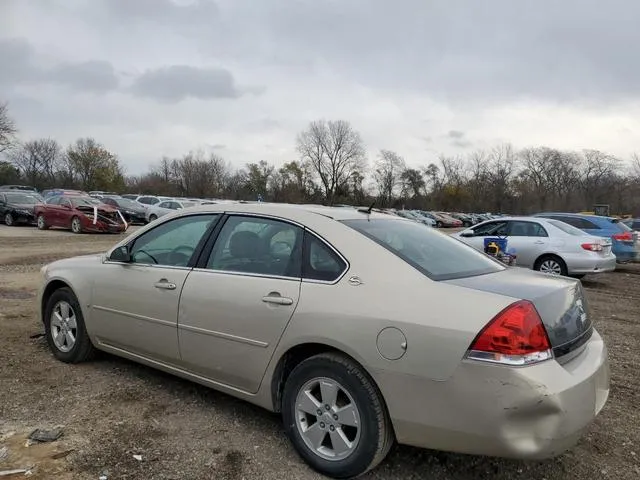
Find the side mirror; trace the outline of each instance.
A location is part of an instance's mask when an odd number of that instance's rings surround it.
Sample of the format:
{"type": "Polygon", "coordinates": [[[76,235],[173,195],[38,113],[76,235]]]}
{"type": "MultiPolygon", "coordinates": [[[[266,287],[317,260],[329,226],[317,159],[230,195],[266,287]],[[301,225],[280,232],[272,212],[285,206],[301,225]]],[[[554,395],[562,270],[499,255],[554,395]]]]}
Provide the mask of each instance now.
{"type": "Polygon", "coordinates": [[[462,237],[469,238],[467,237],[472,237],[474,236],[474,232],[472,231],[464,231],[459,235],[462,237]]]}
{"type": "Polygon", "coordinates": [[[124,245],[117,248],[111,252],[109,259],[111,261],[126,263],[130,263],[132,260],[131,253],[128,246],[124,245]]]}

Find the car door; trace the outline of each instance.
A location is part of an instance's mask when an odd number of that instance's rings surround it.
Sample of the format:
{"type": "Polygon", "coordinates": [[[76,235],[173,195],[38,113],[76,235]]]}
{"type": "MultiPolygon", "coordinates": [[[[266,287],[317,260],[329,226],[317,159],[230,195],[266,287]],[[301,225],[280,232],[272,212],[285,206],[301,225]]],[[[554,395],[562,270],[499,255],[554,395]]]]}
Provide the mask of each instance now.
{"type": "Polygon", "coordinates": [[[257,391],[269,361],[279,340],[292,316],[298,303],[301,280],[301,268],[303,229],[299,226],[282,220],[257,216],[229,215],[218,233],[209,253],[187,279],[181,298],[178,330],[181,356],[186,368],[220,383],[253,393],[257,391]]]}
{"type": "Polygon", "coordinates": [[[94,276],[91,314],[96,336],[104,344],[163,362],[176,364],[179,360],[177,325],[179,300],[184,283],[191,270],[191,259],[195,256],[219,216],[215,214],[200,214],[176,218],[160,224],[154,228],[143,233],[130,242],[131,262],[127,263],[105,260],[100,268],[100,272],[94,276]]]}
{"type": "Polygon", "coordinates": [[[532,268],[537,258],[545,252],[549,244],[549,237],[545,228],[537,222],[531,221],[512,220],[508,222],[507,237],[507,249],[516,249],[517,261],[517,265],[525,267],[532,268]]]}
{"type": "Polygon", "coordinates": [[[56,206],[55,216],[54,220],[55,226],[67,228],[70,228],[73,217],[76,213],[71,200],[62,196],[59,206],[56,206]]]}
{"type": "Polygon", "coordinates": [[[59,219],[62,208],[60,204],[63,198],[59,196],[54,196],[47,199],[46,203],[42,210],[42,215],[43,213],[45,219],[45,223],[49,226],[59,226],[61,220],[59,219]]]}

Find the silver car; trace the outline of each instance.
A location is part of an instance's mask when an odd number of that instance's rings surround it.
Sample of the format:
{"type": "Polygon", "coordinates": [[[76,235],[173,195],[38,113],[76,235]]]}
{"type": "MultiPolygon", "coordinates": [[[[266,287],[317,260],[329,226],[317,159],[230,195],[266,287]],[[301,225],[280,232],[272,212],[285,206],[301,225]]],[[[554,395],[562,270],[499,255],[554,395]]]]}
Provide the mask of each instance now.
{"type": "Polygon", "coordinates": [[[194,201],[182,201],[173,199],[169,199],[147,207],[146,210],[146,218],[147,222],[152,222],[164,215],[186,208],[190,208],[198,205],[198,203],[194,201]]]}
{"type": "Polygon", "coordinates": [[[424,448],[521,458],[543,458],[557,455],[574,445],[604,405],[610,392],[606,345],[594,327],[580,281],[505,267],[491,258],[434,229],[409,220],[361,209],[255,204],[227,204],[189,208],[167,215],[133,233],[106,253],[61,260],[43,267],[39,304],[49,346],[57,359],[71,363],[88,360],[98,349],[175,374],[282,414],[285,431],[302,458],[318,471],[338,479],[360,475],[384,459],[394,441],[424,448]]]}
{"type": "Polygon", "coordinates": [[[514,248],[517,255],[517,265],[546,273],[580,278],[587,274],[608,272],[616,269],[616,258],[612,251],[611,241],[604,238],[590,235],[572,226],[558,220],[546,219],[534,217],[501,217],[501,218],[484,222],[453,235],[476,249],[483,251],[485,238],[503,237],[507,239],[508,248],[514,248]]]}

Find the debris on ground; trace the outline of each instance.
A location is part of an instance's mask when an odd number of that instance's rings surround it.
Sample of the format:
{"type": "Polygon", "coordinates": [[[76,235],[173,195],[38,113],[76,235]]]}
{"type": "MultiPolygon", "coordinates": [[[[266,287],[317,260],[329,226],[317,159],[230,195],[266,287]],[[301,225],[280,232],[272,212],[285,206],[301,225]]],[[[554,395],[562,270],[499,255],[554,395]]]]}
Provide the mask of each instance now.
{"type": "Polygon", "coordinates": [[[0,471],[0,477],[13,475],[20,474],[26,474],[30,470],[26,469],[13,469],[11,470],[4,470],[0,471]]]}
{"type": "Polygon", "coordinates": [[[1,461],[7,458],[8,456],[9,451],[7,447],[5,446],[0,448],[0,461],[1,461]]]}
{"type": "Polygon", "coordinates": [[[28,437],[30,441],[42,443],[51,442],[58,440],[63,434],[62,429],[57,428],[51,430],[37,429],[32,432],[28,437]]]}
{"type": "Polygon", "coordinates": [[[138,454],[134,455],[133,454],[133,458],[138,461],[142,461],[143,458],[142,455],[136,455],[138,454]]]}
{"type": "Polygon", "coordinates": [[[28,337],[31,339],[37,339],[45,336],[45,333],[40,332],[40,333],[33,334],[28,337]]]}

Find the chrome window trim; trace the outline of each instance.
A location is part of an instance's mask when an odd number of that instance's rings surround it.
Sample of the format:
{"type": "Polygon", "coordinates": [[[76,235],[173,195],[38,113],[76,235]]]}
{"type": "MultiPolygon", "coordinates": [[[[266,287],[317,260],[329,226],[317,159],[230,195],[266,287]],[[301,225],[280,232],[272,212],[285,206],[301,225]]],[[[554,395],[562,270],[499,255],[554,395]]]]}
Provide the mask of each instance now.
{"type": "Polygon", "coordinates": [[[306,283],[310,283],[328,285],[333,285],[338,283],[346,274],[350,268],[350,262],[334,246],[320,235],[308,227],[294,220],[274,215],[250,212],[224,211],[225,214],[231,216],[239,216],[263,218],[288,223],[303,229],[303,233],[307,232],[312,235],[326,246],[338,256],[345,264],[345,268],[339,276],[334,281],[328,281],[312,279],[301,277],[289,277],[260,274],[256,274],[245,272],[237,272],[195,268],[194,270],[209,272],[215,272],[225,274],[229,274],[250,276],[266,278],[283,279],[301,281],[306,283]]]}
{"type": "Polygon", "coordinates": [[[302,280],[299,276],[293,277],[263,274],[258,273],[244,272],[229,270],[210,269],[204,268],[193,268],[194,272],[210,273],[230,275],[237,276],[241,276],[261,278],[266,278],[273,279],[294,281],[299,282],[302,280]]]}

